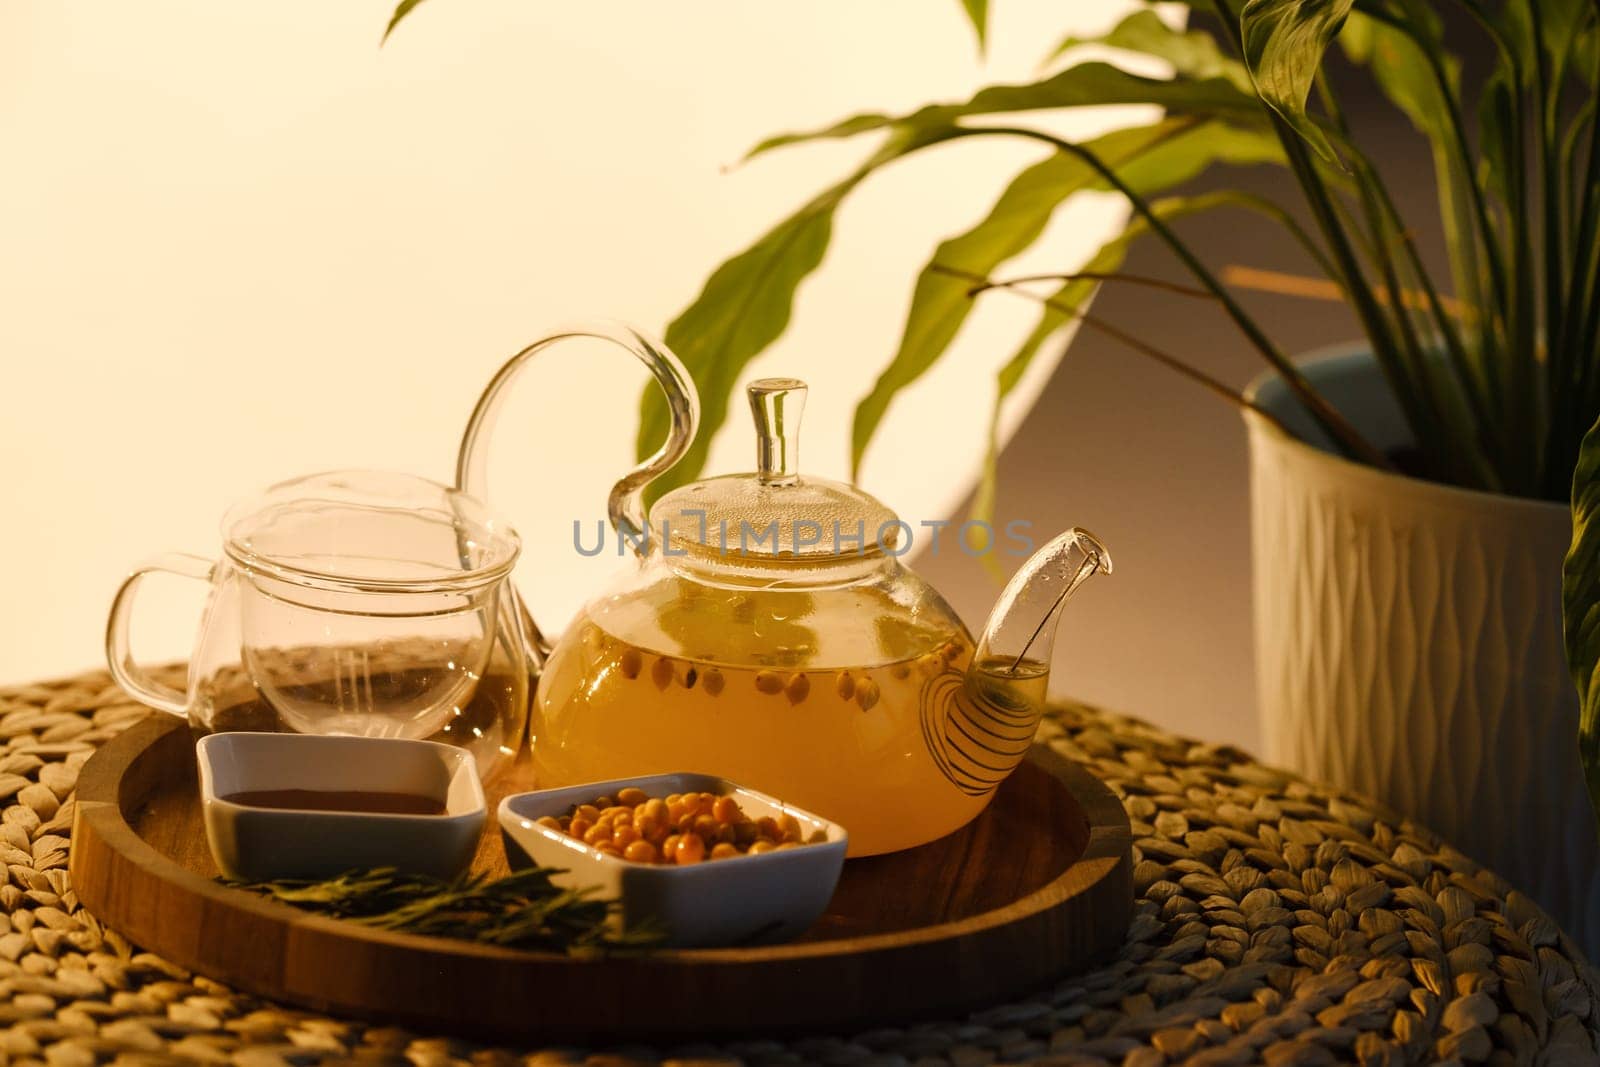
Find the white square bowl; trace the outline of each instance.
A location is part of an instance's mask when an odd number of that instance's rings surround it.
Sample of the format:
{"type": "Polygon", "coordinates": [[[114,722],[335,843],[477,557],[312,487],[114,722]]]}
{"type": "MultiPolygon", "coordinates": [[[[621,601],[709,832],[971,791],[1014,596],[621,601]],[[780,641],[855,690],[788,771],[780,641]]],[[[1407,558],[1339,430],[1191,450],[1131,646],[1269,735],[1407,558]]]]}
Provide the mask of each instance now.
{"type": "Polygon", "coordinates": [[[448,879],[465,869],[474,854],[486,817],[486,803],[471,754],[460,748],[428,741],[277,733],[227,732],[202,737],[197,746],[201,798],[208,841],[219,868],[227,877],[249,881],[328,878],[352,869],[386,867],[448,879]],[[224,797],[241,792],[285,789],[411,793],[432,798],[446,807],[442,816],[270,808],[233,803],[224,797]]]}
{"type": "Polygon", "coordinates": [[[825,910],[839,878],[848,845],[846,829],[811,813],[719,777],[690,772],[620,779],[512,795],[501,801],[497,814],[510,867],[536,866],[563,869],[552,881],[568,888],[593,887],[601,898],[620,900],[620,930],[651,928],[665,935],[667,945],[703,947],[771,943],[790,939],[805,931],[825,910]],[[541,816],[562,816],[575,806],[632,786],[655,798],[689,791],[734,796],[748,817],[793,815],[807,838],[822,830],[826,840],[796,848],[682,866],[633,863],[597,850],[560,831],[536,823],[541,816]]]}

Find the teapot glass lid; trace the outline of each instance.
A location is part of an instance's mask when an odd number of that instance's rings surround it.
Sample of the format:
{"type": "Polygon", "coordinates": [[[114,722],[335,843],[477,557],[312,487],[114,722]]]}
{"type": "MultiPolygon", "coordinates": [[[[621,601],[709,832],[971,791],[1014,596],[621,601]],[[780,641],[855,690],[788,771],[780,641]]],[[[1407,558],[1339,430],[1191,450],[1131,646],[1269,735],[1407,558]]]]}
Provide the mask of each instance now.
{"type": "Polygon", "coordinates": [[[757,436],[757,471],[713,478],[683,486],[663,496],[651,511],[651,523],[668,551],[709,552],[734,558],[815,561],[894,551],[910,531],[885,504],[853,486],[828,479],[802,476],[798,469],[799,430],[807,391],[806,383],[794,378],[770,378],[753,381],[747,389],[757,436]]]}

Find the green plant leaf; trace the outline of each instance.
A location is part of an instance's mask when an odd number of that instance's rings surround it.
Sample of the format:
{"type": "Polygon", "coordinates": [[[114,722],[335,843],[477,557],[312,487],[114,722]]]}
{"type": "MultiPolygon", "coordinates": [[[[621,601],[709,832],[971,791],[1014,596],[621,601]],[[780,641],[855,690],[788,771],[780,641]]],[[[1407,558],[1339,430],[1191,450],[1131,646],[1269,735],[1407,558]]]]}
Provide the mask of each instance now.
{"type": "MultiPolygon", "coordinates": [[[[693,479],[702,469],[712,437],[725,420],[730,396],[743,368],[787,329],[796,290],[802,281],[820,265],[830,241],[835,210],[848,194],[874,170],[893,160],[957,134],[955,127],[897,131],[854,173],[818,195],[739,254],[725,262],[710,276],[698,297],[668,327],[665,340],[692,375],[702,400],[700,433],[681,461],[650,487],[652,496],[693,479]]],[[[641,457],[654,451],[667,434],[669,418],[663,396],[653,383],[644,389],[636,444],[641,457]]]]}
{"type": "Polygon", "coordinates": [[[1320,156],[1336,164],[1339,159],[1327,137],[1306,110],[1307,99],[1328,46],[1340,32],[1354,0],[1247,0],[1240,12],[1240,26],[1245,62],[1260,95],[1320,156]]]}
{"type": "Polygon", "coordinates": [[[1490,15],[1490,21],[1498,30],[1503,40],[1507,42],[1516,65],[1524,77],[1531,78],[1535,67],[1534,49],[1535,45],[1531,4],[1538,0],[1505,0],[1497,12],[1490,15]]]}
{"type": "Polygon", "coordinates": [[[1223,51],[1212,33],[1199,29],[1181,29],[1170,26],[1152,10],[1147,8],[1134,11],[1107,33],[1097,36],[1070,35],[1062,40],[1050,58],[1054,59],[1075,46],[1096,44],[1154,57],[1172,64],[1175,75],[1195,79],[1223,78],[1243,92],[1254,94],[1253,84],[1243,64],[1223,51]]]}
{"type": "Polygon", "coordinates": [[[1563,569],[1564,630],[1569,667],[1580,698],[1580,750],[1592,803],[1600,815],[1600,421],[1596,421],[1583,440],[1572,484],[1573,538],[1563,569]]]}
{"type": "Polygon", "coordinates": [[[847,138],[890,127],[933,128],[973,116],[1119,104],[1155,104],[1167,109],[1170,114],[1196,114],[1229,118],[1238,124],[1262,120],[1262,108],[1253,91],[1248,91],[1219,76],[1189,80],[1155,79],[1132,74],[1108,63],[1095,61],[1075,65],[1035,83],[987,86],[962,103],[928,105],[916,111],[896,116],[875,112],[861,113],[816,130],[782,134],[766,139],[749,151],[746,160],[778,148],[815,140],[847,138]]]}
{"type": "Polygon", "coordinates": [[[1486,305],[1479,263],[1479,222],[1475,214],[1474,176],[1454,122],[1460,83],[1460,60],[1445,50],[1440,20],[1419,0],[1402,0],[1404,28],[1357,11],[1351,14],[1338,40],[1351,61],[1365,65],[1380,88],[1430,144],[1437,194],[1454,289],[1460,300],[1478,309],[1486,305]],[[1439,62],[1438,75],[1423,48],[1429,49],[1439,62]]]}
{"type": "Polygon", "coordinates": [[[973,28],[980,54],[986,49],[988,22],[988,0],[961,0],[962,6],[973,28]]]}
{"type": "Polygon", "coordinates": [[[1597,52],[1600,52],[1600,23],[1592,23],[1574,37],[1572,53],[1572,64],[1576,73],[1589,88],[1595,88],[1596,82],[1597,52]]]}
{"type": "Polygon", "coordinates": [[[426,0],[402,0],[395,8],[383,34],[382,41],[386,41],[400,23],[413,11],[426,0]]]}
{"type": "Polygon", "coordinates": [[[1538,0],[1540,43],[1549,58],[1552,81],[1559,81],[1564,74],[1569,58],[1585,56],[1581,31],[1584,25],[1596,13],[1592,0],[1538,0]]]}
{"type": "MultiPolygon", "coordinates": [[[[1418,131],[1433,139],[1443,140],[1448,133],[1448,102],[1438,82],[1431,74],[1418,42],[1401,29],[1358,12],[1351,14],[1339,39],[1340,45],[1352,61],[1368,66],[1373,77],[1390,101],[1404,113],[1418,131]]],[[[1448,56],[1445,63],[1451,88],[1458,91],[1460,62],[1455,56],[1448,56]]],[[[1435,25],[1426,35],[1430,42],[1442,44],[1435,25]]]]}
{"type": "MultiPolygon", "coordinates": [[[[1005,191],[987,216],[975,227],[942,243],[918,278],[898,350],[867,396],[856,407],[852,433],[852,474],[858,477],[865,452],[897,392],[921,378],[944,353],[973,308],[969,282],[935,267],[952,268],[981,277],[1034,243],[1054,211],[1073,194],[1088,189],[1106,190],[1107,184],[1081,159],[1060,152],[1025,170],[1005,191]]],[[[1134,190],[1144,194],[1162,191],[1192,178],[1215,162],[1244,164],[1281,160],[1279,140],[1267,130],[1234,128],[1219,122],[1173,117],[1152,126],[1114,131],[1084,145],[1115,168],[1134,190]]]]}
{"type": "MultiPolygon", "coordinates": [[[[997,374],[997,390],[989,422],[987,452],[970,514],[971,519],[992,523],[997,486],[999,417],[1003,403],[1020,382],[1042,346],[1072,322],[1103,283],[1091,276],[1068,279],[1042,303],[1039,319],[1016,352],[997,374]]],[[[1222,208],[1236,208],[1260,213],[1287,227],[1309,246],[1309,239],[1283,208],[1252,194],[1231,190],[1220,190],[1191,196],[1169,197],[1151,201],[1151,209],[1164,223],[1222,208]]],[[[1121,270],[1132,244],[1149,233],[1150,227],[1144,219],[1135,217],[1123,231],[1103,245],[1076,273],[1082,275],[1106,275],[1121,270]]]]}
{"type": "Polygon", "coordinates": [[[1163,106],[1171,114],[1194,114],[1233,118],[1259,118],[1261,109],[1256,97],[1220,77],[1189,80],[1148,78],[1130,73],[1108,63],[1093,61],[1072,66],[1040,82],[1015,85],[997,85],[984,88],[963,104],[924,108],[910,117],[921,124],[942,123],[972,116],[1086,106],[1147,103],[1163,106]]]}
{"type": "Polygon", "coordinates": [[[1478,179],[1489,192],[1506,202],[1510,199],[1508,182],[1517,165],[1516,158],[1518,147],[1514,132],[1517,120],[1512,76],[1507,68],[1496,68],[1482,88],[1479,101],[1479,122],[1480,172],[1478,179]]]}
{"type": "MultiPolygon", "coordinates": [[[[1256,99],[1220,77],[1185,83],[1138,77],[1105,63],[1082,64],[1034,84],[994,86],[981,90],[963,104],[930,106],[904,116],[860,115],[816,133],[773,139],[755,151],[817,137],[846,137],[876,129],[888,130],[884,143],[860,169],[813,200],[715,271],[693,303],[667,328],[666,340],[693,376],[703,402],[700,436],[681,462],[652,486],[652,496],[693,479],[701,471],[711,438],[725,421],[730,393],[744,367],[787,329],[796,287],[820,264],[830,240],[833,215],[839,203],[869,174],[886,163],[966,132],[955,121],[972,115],[1118,103],[1153,103],[1188,112],[1228,114],[1240,136],[1252,125],[1265,132],[1265,114],[1256,99]]],[[[641,457],[652,452],[666,433],[667,411],[655,387],[647,386],[642,402],[637,445],[641,457]]]]}

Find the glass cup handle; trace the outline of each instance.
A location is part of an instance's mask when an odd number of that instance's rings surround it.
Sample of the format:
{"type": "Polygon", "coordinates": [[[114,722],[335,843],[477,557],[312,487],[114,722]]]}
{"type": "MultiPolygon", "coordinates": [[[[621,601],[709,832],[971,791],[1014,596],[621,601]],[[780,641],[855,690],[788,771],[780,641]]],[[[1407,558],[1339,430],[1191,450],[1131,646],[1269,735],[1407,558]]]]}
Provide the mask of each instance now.
{"type": "MultiPolygon", "coordinates": [[[[487,503],[488,445],[506,386],[534,356],[563,341],[578,338],[606,339],[632,355],[648,368],[667,398],[669,418],[668,436],[659,449],[615,483],[608,498],[609,519],[619,534],[641,552],[649,529],[643,494],[646,486],[677,463],[685,455],[699,428],[699,400],[693,382],[680,360],[663,344],[652,340],[627,325],[602,322],[579,325],[558,331],[537,340],[509,359],[495,375],[478,401],[463,436],[456,472],[457,488],[487,503]]],[[[540,662],[548,645],[524,607],[521,612],[526,634],[540,662]]]]}
{"type": "Polygon", "coordinates": [[[130,626],[136,592],[145,577],[156,572],[168,573],[211,583],[215,565],[211,560],[183,553],[167,553],[147,560],[138,565],[120,585],[113,600],[106,631],[106,652],[110,672],[120,685],[143,703],[181,717],[186,717],[189,709],[188,694],[158,681],[133,659],[130,646],[130,626]]]}

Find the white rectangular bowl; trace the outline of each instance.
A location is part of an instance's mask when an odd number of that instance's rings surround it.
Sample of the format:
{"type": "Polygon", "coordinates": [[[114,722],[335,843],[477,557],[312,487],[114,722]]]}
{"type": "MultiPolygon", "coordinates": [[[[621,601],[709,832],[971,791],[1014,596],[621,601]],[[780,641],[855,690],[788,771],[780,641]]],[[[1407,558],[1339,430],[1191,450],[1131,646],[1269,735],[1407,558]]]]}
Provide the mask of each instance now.
{"type": "Polygon", "coordinates": [[[512,795],[500,802],[498,817],[509,863],[515,869],[532,865],[564,869],[553,881],[568,888],[596,888],[600,897],[621,901],[620,928],[625,931],[645,927],[661,932],[670,946],[719,946],[771,943],[790,939],[805,931],[827,908],[842,869],[849,838],[843,826],[722,778],[702,774],[678,773],[620,779],[512,795]],[[563,815],[575,806],[629,787],[638,788],[653,798],[691,791],[733,796],[749,817],[792,815],[801,825],[804,838],[822,830],[826,840],[796,848],[682,866],[633,863],[599,851],[558,830],[537,824],[537,818],[563,815]]]}
{"type": "Polygon", "coordinates": [[[473,856],[486,818],[486,803],[471,754],[462,749],[429,741],[276,733],[228,732],[203,737],[197,747],[202,805],[208,841],[219,868],[228,878],[254,880],[327,878],[357,868],[393,867],[402,871],[449,879],[464,870],[473,856]],[[233,803],[223,798],[233,793],[284,789],[412,793],[436,799],[446,807],[443,816],[269,808],[233,803]]]}

